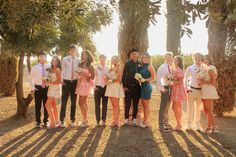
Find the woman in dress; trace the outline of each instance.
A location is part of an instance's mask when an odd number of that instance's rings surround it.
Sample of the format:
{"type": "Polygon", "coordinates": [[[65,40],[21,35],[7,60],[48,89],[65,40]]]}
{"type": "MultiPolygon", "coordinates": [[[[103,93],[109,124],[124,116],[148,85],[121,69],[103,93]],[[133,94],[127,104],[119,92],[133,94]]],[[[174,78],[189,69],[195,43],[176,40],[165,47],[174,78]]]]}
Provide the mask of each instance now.
{"type": "Polygon", "coordinates": [[[105,96],[109,97],[110,100],[112,105],[113,115],[113,121],[110,126],[113,127],[119,127],[119,120],[118,122],[120,110],[119,106],[119,102],[120,98],[124,98],[124,90],[121,84],[123,70],[120,64],[120,61],[118,56],[113,56],[111,60],[111,64],[110,71],[108,74],[106,74],[108,81],[107,90],[106,88],[105,96]]]}
{"type": "Polygon", "coordinates": [[[82,127],[87,127],[88,125],[88,111],[87,98],[90,93],[93,86],[94,74],[94,68],[92,62],[93,64],[93,57],[90,51],[86,50],[82,52],[81,57],[81,62],[80,62],[78,70],[76,71],[78,75],[78,81],[76,89],[76,94],[79,95],[79,104],[82,114],[83,119],[82,122],[80,122],[79,126],[82,127]]]}
{"type": "Polygon", "coordinates": [[[143,116],[143,121],[141,122],[140,127],[145,128],[149,126],[150,107],[150,103],[151,95],[153,90],[152,87],[151,82],[155,80],[156,76],[154,68],[150,63],[150,56],[148,53],[144,53],[141,58],[142,66],[140,70],[140,74],[142,75],[143,81],[141,81],[141,100],[143,108],[144,118],[143,116]]]}
{"type": "Polygon", "coordinates": [[[174,66],[172,72],[173,77],[172,86],[171,100],[172,102],[172,108],[174,112],[174,114],[176,118],[176,123],[177,123],[174,129],[177,130],[181,130],[182,128],[181,122],[182,112],[182,103],[186,98],[186,93],[183,82],[184,75],[183,66],[183,59],[179,56],[175,56],[174,59],[174,63],[173,61],[174,66]]]}
{"type": "Polygon", "coordinates": [[[206,55],[203,57],[203,61],[205,68],[204,78],[201,80],[202,84],[202,90],[201,88],[202,94],[202,99],[204,107],[204,112],[205,112],[207,116],[208,122],[207,128],[204,129],[205,134],[206,133],[217,132],[217,128],[215,124],[213,113],[213,100],[218,99],[219,99],[219,97],[216,89],[215,86],[217,75],[217,71],[216,67],[212,65],[212,60],[210,56],[209,55],[206,55]]]}
{"type": "Polygon", "coordinates": [[[62,84],[60,60],[57,56],[54,56],[52,59],[51,65],[51,69],[49,69],[49,72],[50,78],[46,78],[47,83],[49,86],[47,95],[48,97],[45,106],[47,110],[49,116],[50,122],[49,128],[53,128],[58,126],[59,125],[58,112],[56,104],[56,99],[61,97],[61,84],[62,84]]]}

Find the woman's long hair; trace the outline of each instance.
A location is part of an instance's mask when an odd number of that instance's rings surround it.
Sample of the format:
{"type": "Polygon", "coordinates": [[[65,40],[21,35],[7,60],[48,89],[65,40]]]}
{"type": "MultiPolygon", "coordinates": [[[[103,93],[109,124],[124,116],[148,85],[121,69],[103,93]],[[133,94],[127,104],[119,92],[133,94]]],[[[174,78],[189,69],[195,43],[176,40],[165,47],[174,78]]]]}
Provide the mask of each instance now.
{"type": "Polygon", "coordinates": [[[204,55],[203,58],[203,60],[208,60],[209,64],[209,65],[213,65],[213,58],[209,55],[204,55]]]}
{"type": "Polygon", "coordinates": [[[175,56],[176,60],[177,58],[178,63],[178,67],[183,70],[183,61],[182,57],[178,55],[179,56],[175,56]]]}
{"type": "Polygon", "coordinates": [[[53,56],[51,63],[51,68],[52,70],[53,66],[52,62],[55,58],[57,62],[57,68],[60,68],[61,70],[61,62],[58,56],[53,56]]]}
{"type": "MultiPolygon", "coordinates": [[[[85,62],[86,66],[87,67],[88,67],[93,63],[94,59],[92,53],[88,50],[84,50],[81,54],[81,61],[83,58],[83,53],[86,53],[87,59],[86,60],[86,64],[85,62]]],[[[81,62],[80,65],[81,67],[84,62],[81,62]]]]}

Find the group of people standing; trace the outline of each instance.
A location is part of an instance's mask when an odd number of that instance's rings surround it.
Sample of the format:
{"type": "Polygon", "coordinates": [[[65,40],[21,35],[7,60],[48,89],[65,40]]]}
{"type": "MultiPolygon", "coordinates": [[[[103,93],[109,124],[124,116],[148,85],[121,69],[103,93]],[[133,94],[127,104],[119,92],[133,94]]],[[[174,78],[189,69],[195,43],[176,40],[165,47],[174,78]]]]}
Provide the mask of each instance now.
{"type": "Polygon", "coordinates": [[[149,122],[150,112],[150,102],[153,89],[151,83],[157,79],[157,85],[161,92],[161,100],[159,114],[159,127],[165,131],[172,129],[168,122],[168,113],[171,103],[176,119],[177,124],[174,130],[182,130],[181,120],[182,110],[181,104],[187,97],[187,130],[191,129],[193,111],[194,113],[194,121],[196,125],[196,129],[200,130],[200,105],[203,101],[205,111],[208,118],[208,127],[203,131],[208,132],[215,131],[216,128],[213,117],[213,99],[218,99],[218,95],[214,86],[217,75],[217,70],[211,63],[209,56],[205,56],[203,62],[201,54],[197,53],[193,55],[194,64],[186,69],[185,74],[183,68],[183,59],[179,56],[175,56],[173,62],[173,55],[170,51],[165,54],[165,63],[160,66],[156,73],[154,68],[151,63],[151,56],[147,53],[143,53],[141,57],[137,49],[132,49],[128,55],[129,59],[123,67],[118,56],[112,56],[110,66],[106,65],[106,56],[102,54],[99,57],[99,64],[94,67],[94,59],[92,53],[85,49],[81,54],[80,60],[76,56],[78,51],[76,45],[69,45],[69,55],[63,58],[61,62],[57,56],[52,57],[51,66],[46,65],[46,53],[42,52],[38,54],[38,59],[39,63],[32,68],[30,75],[31,81],[30,81],[32,92],[35,96],[36,127],[41,127],[41,109],[42,103],[44,108],[44,118],[43,120],[44,126],[51,128],[58,127],[66,127],[65,119],[67,104],[69,96],[71,101],[70,114],[70,126],[76,126],[75,117],[77,97],[82,115],[82,119],[78,126],[85,127],[89,126],[88,115],[88,109],[87,98],[91,91],[94,91],[95,112],[97,125],[105,126],[107,117],[107,108],[108,100],[110,100],[112,107],[112,120],[111,127],[118,127],[120,124],[119,120],[120,110],[120,100],[124,99],[125,108],[124,111],[124,122],[123,126],[127,126],[131,125],[145,128],[150,126],[149,122]],[[139,124],[137,118],[139,104],[142,104],[143,118],[139,124]],[[61,102],[60,119],[58,115],[56,99],[61,98],[61,102]],[[130,123],[130,111],[132,108],[132,118],[130,123]],[[196,101],[194,112],[194,101],[196,101]]]}
{"type": "Polygon", "coordinates": [[[182,119],[182,105],[183,101],[187,100],[187,106],[186,125],[185,130],[191,130],[193,126],[193,128],[198,131],[202,130],[202,124],[200,124],[201,105],[203,104],[204,111],[206,115],[208,123],[207,122],[207,127],[203,129],[204,132],[209,133],[218,131],[214,121],[213,110],[213,101],[219,98],[215,86],[217,75],[217,71],[216,67],[212,65],[212,58],[208,55],[203,56],[202,54],[198,53],[194,53],[192,57],[194,64],[188,67],[185,72],[183,69],[183,59],[179,56],[175,56],[173,60],[173,54],[169,52],[165,54],[165,63],[160,66],[157,71],[157,85],[161,92],[161,100],[159,114],[159,125],[164,131],[168,131],[173,128],[168,124],[168,113],[171,103],[174,114],[176,118],[176,125],[173,130],[181,130],[182,128],[181,117],[182,119]]]}

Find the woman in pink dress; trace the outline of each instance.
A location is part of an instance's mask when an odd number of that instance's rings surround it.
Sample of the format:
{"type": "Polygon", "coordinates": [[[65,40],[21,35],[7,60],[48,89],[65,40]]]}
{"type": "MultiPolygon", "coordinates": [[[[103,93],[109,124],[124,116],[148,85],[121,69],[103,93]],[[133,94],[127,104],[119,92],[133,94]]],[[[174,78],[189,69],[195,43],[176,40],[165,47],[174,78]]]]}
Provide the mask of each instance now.
{"type": "Polygon", "coordinates": [[[81,127],[87,127],[88,125],[88,111],[87,98],[88,96],[91,92],[93,86],[94,74],[94,68],[92,64],[93,62],[93,57],[90,51],[86,50],[82,52],[81,57],[81,64],[80,62],[79,67],[77,70],[78,77],[78,81],[76,89],[76,94],[79,95],[79,105],[82,113],[83,119],[83,121],[78,125],[81,127]]]}
{"type": "Polygon", "coordinates": [[[176,123],[175,130],[181,130],[182,126],[181,124],[182,110],[182,103],[186,98],[186,93],[184,87],[183,80],[184,76],[183,65],[183,61],[181,57],[180,56],[176,56],[174,59],[174,67],[172,71],[173,79],[172,92],[171,94],[172,108],[174,112],[176,119],[176,123]]]}

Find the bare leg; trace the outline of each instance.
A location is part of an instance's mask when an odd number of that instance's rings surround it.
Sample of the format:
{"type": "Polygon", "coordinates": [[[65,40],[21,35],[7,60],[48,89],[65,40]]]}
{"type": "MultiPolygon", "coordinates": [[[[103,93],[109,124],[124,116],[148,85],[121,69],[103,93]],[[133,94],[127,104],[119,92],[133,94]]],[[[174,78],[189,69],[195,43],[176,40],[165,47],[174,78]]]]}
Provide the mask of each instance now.
{"type": "Polygon", "coordinates": [[[86,100],[87,96],[79,96],[79,104],[83,118],[84,123],[86,120],[87,122],[87,111],[86,107],[85,103],[86,105],[86,100]]]}
{"type": "Polygon", "coordinates": [[[144,115],[143,121],[146,126],[149,122],[150,113],[150,109],[149,100],[142,100],[143,105],[144,115]]]}
{"type": "Polygon", "coordinates": [[[176,127],[176,129],[181,129],[182,125],[181,127],[181,117],[182,115],[181,102],[173,102],[172,107],[173,110],[176,118],[176,124],[177,122],[176,127]]]}
{"type": "Polygon", "coordinates": [[[52,98],[48,98],[46,103],[45,106],[49,116],[50,122],[50,126],[53,127],[55,126],[55,122],[53,114],[52,107],[53,99],[52,98]]]}
{"type": "Polygon", "coordinates": [[[59,121],[58,116],[58,112],[57,108],[56,99],[54,99],[52,105],[53,113],[55,121],[57,124],[59,121]]]}

